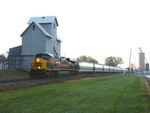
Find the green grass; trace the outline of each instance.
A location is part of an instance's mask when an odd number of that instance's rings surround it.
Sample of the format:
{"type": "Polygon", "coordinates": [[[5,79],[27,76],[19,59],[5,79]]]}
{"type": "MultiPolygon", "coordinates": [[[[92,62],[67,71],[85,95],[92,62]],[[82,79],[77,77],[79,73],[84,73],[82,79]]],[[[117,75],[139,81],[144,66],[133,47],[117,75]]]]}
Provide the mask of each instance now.
{"type": "Polygon", "coordinates": [[[67,81],[69,82],[48,85],[29,88],[5,92],[0,93],[0,113],[150,113],[150,101],[147,96],[147,92],[145,92],[144,86],[141,82],[140,77],[132,76],[111,76],[107,77],[100,77],[88,79],[81,80],[67,81]]]}
{"type": "Polygon", "coordinates": [[[0,70],[0,80],[15,80],[13,79],[17,80],[15,79],[29,78],[29,73],[28,72],[13,70],[0,70]]]}

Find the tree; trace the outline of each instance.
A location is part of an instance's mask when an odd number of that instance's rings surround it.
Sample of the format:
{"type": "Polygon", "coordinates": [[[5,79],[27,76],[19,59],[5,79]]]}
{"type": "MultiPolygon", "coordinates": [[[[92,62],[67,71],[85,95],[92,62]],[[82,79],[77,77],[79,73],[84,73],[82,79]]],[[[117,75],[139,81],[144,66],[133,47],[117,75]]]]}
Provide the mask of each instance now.
{"type": "Polygon", "coordinates": [[[112,56],[108,57],[105,59],[105,65],[114,66],[114,67],[118,65],[119,64],[123,64],[123,59],[121,57],[117,57],[112,56]]]}
{"type": "Polygon", "coordinates": [[[81,61],[94,63],[98,63],[98,61],[96,59],[89,56],[81,55],[83,56],[79,56],[77,59],[81,61]]]}
{"type": "Polygon", "coordinates": [[[6,54],[0,54],[0,63],[2,66],[2,70],[5,69],[6,63],[7,63],[7,59],[6,54]]]}
{"type": "Polygon", "coordinates": [[[4,54],[0,54],[0,62],[3,62],[1,61],[6,60],[6,58],[4,54]]]}

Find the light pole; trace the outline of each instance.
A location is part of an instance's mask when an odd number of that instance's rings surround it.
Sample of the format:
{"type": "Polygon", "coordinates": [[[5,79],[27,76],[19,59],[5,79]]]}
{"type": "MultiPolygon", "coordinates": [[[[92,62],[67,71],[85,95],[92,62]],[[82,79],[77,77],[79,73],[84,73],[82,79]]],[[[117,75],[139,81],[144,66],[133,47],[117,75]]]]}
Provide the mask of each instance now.
{"type": "Polygon", "coordinates": [[[132,51],[132,47],[130,50],[130,51],[129,64],[129,70],[128,75],[130,72],[131,60],[132,51]]]}

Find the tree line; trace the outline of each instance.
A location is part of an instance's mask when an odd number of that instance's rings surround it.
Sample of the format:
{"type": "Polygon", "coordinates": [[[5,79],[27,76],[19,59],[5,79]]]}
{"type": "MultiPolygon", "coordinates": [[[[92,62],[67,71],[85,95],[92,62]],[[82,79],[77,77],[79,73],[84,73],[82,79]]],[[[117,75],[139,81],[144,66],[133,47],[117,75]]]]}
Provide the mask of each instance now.
{"type": "MultiPolygon", "coordinates": [[[[116,67],[117,66],[120,64],[123,64],[123,59],[120,57],[110,56],[106,58],[105,61],[105,65],[116,67]]],[[[77,59],[80,61],[88,62],[93,63],[98,63],[98,61],[96,59],[89,56],[81,55],[83,56],[78,57],[77,59]]]]}

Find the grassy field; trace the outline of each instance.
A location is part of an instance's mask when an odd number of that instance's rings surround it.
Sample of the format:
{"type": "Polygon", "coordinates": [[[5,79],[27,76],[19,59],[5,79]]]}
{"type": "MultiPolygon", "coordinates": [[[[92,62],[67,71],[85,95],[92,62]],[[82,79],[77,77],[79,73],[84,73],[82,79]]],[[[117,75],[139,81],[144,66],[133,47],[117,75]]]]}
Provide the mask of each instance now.
{"type": "Polygon", "coordinates": [[[147,93],[145,89],[146,86],[144,81],[142,78],[134,76],[111,76],[107,77],[101,77],[89,78],[81,80],[67,81],[64,83],[60,83],[54,84],[35,87],[16,90],[12,91],[2,92],[0,94],[0,113],[150,113],[150,100],[147,93]]]}

